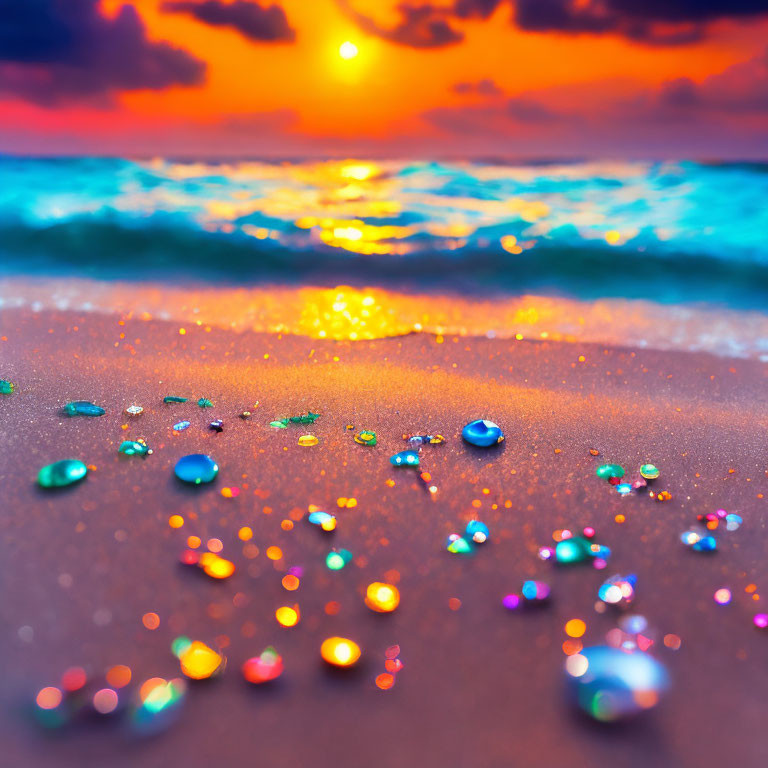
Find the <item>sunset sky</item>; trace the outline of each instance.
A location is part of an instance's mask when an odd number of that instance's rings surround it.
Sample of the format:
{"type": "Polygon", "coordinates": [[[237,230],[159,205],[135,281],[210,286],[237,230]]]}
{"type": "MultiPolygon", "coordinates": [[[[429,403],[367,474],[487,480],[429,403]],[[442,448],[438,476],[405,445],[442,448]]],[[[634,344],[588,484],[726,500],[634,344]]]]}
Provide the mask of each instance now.
{"type": "Polygon", "coordinates": [[[0,152],[41,154],[200,155],[292,155],[491,156],[768,157],[768,0],[431,0],[183,0],[0,0],[0,152]]]}

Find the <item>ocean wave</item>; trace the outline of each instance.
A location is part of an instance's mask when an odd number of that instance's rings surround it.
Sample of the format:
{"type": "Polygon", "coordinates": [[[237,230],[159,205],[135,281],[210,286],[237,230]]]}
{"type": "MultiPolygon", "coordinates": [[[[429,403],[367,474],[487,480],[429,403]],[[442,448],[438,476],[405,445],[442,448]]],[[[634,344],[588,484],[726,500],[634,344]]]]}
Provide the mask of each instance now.
{"type": "Polygon", "coordinates": [[[310,162],[181,163],[164,160],[138,162],[116,159],[54,159],[0,158],[0,271],[7,275],[60,275],[115,279],[145,278],[170,282],[211,280],[223,284],[287,283],[377,285],[408,289],[508,295],[538,293],[592,300],[602,297],[644,298],[663,303],[707,303],[750,309],[768,309],[768,253],[763,234],[768,228],[768,174],[763,166],[631,163],[588,163],[516,165],[486,163],[310,162]]]}

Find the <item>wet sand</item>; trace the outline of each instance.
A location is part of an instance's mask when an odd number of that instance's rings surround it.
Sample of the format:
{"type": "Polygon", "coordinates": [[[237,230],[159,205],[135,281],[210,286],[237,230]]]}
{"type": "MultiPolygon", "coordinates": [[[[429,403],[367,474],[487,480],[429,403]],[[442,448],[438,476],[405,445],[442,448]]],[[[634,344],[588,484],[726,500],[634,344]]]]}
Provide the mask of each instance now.
{"type": "Polygon", "coordinates": [[[5,764],[14,767],[203,765],[524,767],[653,766],[763,766],[768,759],[766,633],[753,627],[752,614],[767,609],[744,589],[768,590],[765,554],[767,364],[698,354],[634,350],[583,343],[535,342],[418,334],[374,341],[341,342],[189,326],[182,337],[178,324],[69,312],[0,312],[0,377],[15,381],[19,391],[0,400],[1,655],[0,728],[5,764]],[[573,617],[586,620],[585,644],[600,644],[619,614],[594,612],[597,588],[609,574],[631,572],[639,575],[633,612],[646,616],[656,641],[652,650],[671,672],[672,690],[656,709],[625,725],[598,726],[572,711],[563,691],[564,623],[573,617]],[[169,644],[179,633],[225,647],[229,667],[220,678],[191,686],[177,725],[152,740],[139,739],[117,726],[92,721],[49,735],[29,718],[28,706],[39,687],[56,684],[66,666],[83,665],[97,676],[112,664],[128,664],[136,681],[180,674],[169,644]],[[587,526],[614,552],[606,570],[558,568],[535,554],[556,529],[587,526]],[[673,500],[659,504],[643,494],[622,498],[594,472],[605,460],[632,469],[649,460],[663,471],[656,488],[670,490],[673,500]],[[219,538],[238,571],[218,583],[177,563],[188,535],[219,538]],[[719,551],[710,557],[680,544],[679,533],[696,527],[695,516],[722,507],[745,518],[739,531],[716,530],[719,551]],[[447,444],[423,448],[422,464],[439,490],[432,497],[413,473],[389,465],[406,432],[444,434],[447,444]],[[33,482],[40,466],[62,458],[80,458],[97,468],[77,487],[46,494],[33,482]],[[282,653],[287,671],[273,687],[252,690],[241,680],[239,665],[271,643],[282,653]],[[319,659],[319,644],[329,635],[349,635],[364,649],[362,663],[347,676],[330,675],[319,659]],[[214,456],[222,471],[210,487],[182,488],[171,471],[180,455],[201,452],[214,456]],[[403,602],[393,615],[376,615],[362,604],[365,585],[397,570],[403,602]],[[468,558],[445,552],[445,537],[475,516],[489,524],[492,539],[468,558]],[[500,600],[531,577],[552,586],[551,604],[538,611],[508,613],[500,600]],[[498,422],[508,437],[499,449],[472,449],[459,440],[462,425],[481,416],[498,422]],[[338,530],[329,536],[301,519],[287,532],[280,523],[312,503],[338,515],[338,530]],[[403,669],[389,692],[373,685],[391,644],[400,644],[403,669]],[[90,399],[108,410],[101,418],[62,418],[58,409],[72,399],[90,399]],[[309,411],[323,414],[312,427],[269,428],[270,420],[309,411]],[[144,436],[155,453],[145,459],[118,456],[120,441],[144,436]],[[350,549],[355,559],[340,572],[327,571],[323,559],[332,546],[350,549]],[[274,610],[298,602],[302,621],[290,630],[277,625],[274,610]],[[346,425],[376,430],[380,443],[373,449],[356,444],[346,425]],[[280,579],[291,565],[305,569],[298,591],[286,592],[280,579]],[[236,531],[251,525],[259,555],[248,558],[236,531]],[[733,603],[719,607],[711,597],[719,586],[732,589],[733,603]],[[160,615],[159,629],[145,630],[140,617],[151,610],[160,615]],[[122,410],[133,402],[145,406],[144,415],[129,421],[122,410]],[[679,634],[683,646],[674,652],[661,642],[666,633],[679,634]],[[268,545],[280,546],[285,558],[274,563],[264,555],[268,545]],[[305,431],[321,440],[311,449],[296,444],[305,431]],[[162,405],[167,394],[190,396],[187,404],[162,405]],[[225,420],[221,435],[206,428],[214,417],[225,420]],[[355,497],[357,507],[338,509],[338,497],[355,497]],[[169,515],[182,514],[185,526],[171,530],[169,515]],[[184,418],[193,426],[176,435],[171,426],[184,418]],[[242,489],[237,499],[220,495],[227,485],[242,489]],[[216,407],[202,411],[193,401],[209,397],[216,407]],[[341,605],[335,617],[323,610],[330,600],[341,605]]]}

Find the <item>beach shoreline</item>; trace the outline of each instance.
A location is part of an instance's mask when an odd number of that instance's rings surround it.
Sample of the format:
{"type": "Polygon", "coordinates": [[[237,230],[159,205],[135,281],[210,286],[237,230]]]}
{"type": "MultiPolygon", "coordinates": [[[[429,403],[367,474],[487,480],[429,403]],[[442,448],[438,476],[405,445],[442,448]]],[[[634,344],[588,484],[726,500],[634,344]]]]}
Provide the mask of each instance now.
{"type": "Polygon", "coordinates": [[[98,312],[23,308],[0,310],[0,375],[16,384],[15,394],[2,397],[2,577],[5,585],[1,707],[18,713],[41,686],[54,684],[65,668],[79,663],[97,675],[110,664],[130,664],[137,680],[179,674],[169,643],[180,634],[224,644],[230,665],[220,680],[192,686],[179,723],[154,741],[138,743],[115,729],[88,726],[46,741],[28,718],[0,719],[7,758],[16,767],[119,765],[215,760],[232,765],[245,753],[275,765],[344,765],[345,755],[381,768],[409,763],[487,767],[512,764],[577,768],[605,763],[688,767],[732,761],[756,768],[766,754],[758,729],[766,714],[764,642],[751,617],[759,607],[745,587],[766,584],[764,494],[768,493],[764,449],[768,409],[765,363],[690,352],[647,350],[582,342],[537,341],[420,333],[362,341],[339,341],[190,324],[98,312]],[[594,612],[597,587],[608,574],[638,574],[636,611],[648,617],[655,655],[667,665],[674,683],[666,700],[631,728],[595,729],[572,715],[562,689],[564,622],[579,615],[589,626],[584,642],[600,643],[619,616],[594,612]],[[607,570],[559,569],[537,557],[538,546],[551,545],[553,530],[588,526],[613,553],[607,570]],[[177,562],[188,535],[219,538],[238,571],[222,584],[200,579],[177,562]],[[659,503],[644,493],[623,498],[594,472],[606,460],[634,469],[651,460],[663,473],[655,488],[669,490],[673,499],[659,503]],[[712,557],[692,553],[678,538],[703,513],[723,507],[744,517],[742,529],[718,533],[719,551],[712,557]],[[273,691],[247,691],[238,673],[242,660],[275,643],[286,662],[285,680],[273,691]],[[364,652],[362,667],[347,679],[329,678],[320,667],[318,645],[332,633],[357,638],[364,652]],[[61,458],[79,458],[95,468],[79,486],[51,495],[34,486],[38,468],[61,458]],[[420,461],[438,490],[431,494],[415,473],[389,465],[408,433],[445,435],[445,445],[423,447],[420,461]],[[212,454],[221,470],[212,487],[185,489],[173,478],[173,464],[182,454],[212,454]],[[530,577],[552,584],[551,604],[540,612],[509,613],[500,600],[530,577]],[[402,604],[390,617],[373,614],[362,603],[365,584],[397,572],[402,604]],[[492,538],[469,558],[447,554],[444,540],[473,517],[488,523],[492,538]],[[493,418],[507,433],[502,447],[482,451],[461,443],[460,428],[472,418],[493,418]],[[300,519],[287,531],[280,524],[313,503],[337,515],[340,526],[330,538],[300,519]],[[404,668],[391,692],[373,686],[388,645],[400,644],[404,668]],[[74,399],[92,400],[108,412],[96,419],[61,417],[60,407],[74,399]],[[145,437],[154,453],[144,459],[117,455],[121,440],[145,437]],[[347,547],[355,559],[337,574],[322,564],[330,547],[347,547]],[[272,429],[269,421],[310,411],[322,414],[314,425],[272,429]],[[274,609],[300,603],[301,623],[289,631],[275,623],[274,609]],[[297,593],[283,591],[279,579],[292,565],[304,569],[297,593]],[[236,532],[250,525],[260,554],[249,558],[236,532]],[[376,430],[379,443],[373,449],[353,442],[358,429],[376,430]],[[711,594],[726,585],[734,592],[732,605],[717,606],[711,594]],[[156,632],[141,625],[147,610],[162,617],[156,632]],[[268,546],[280,546],[285,557],[272,562],[263,554],[268,546]],[[679,652],[664,646],[667,632],[683,639],[679,652]],[[188,395],[188,403],[162,404],[164,395],[188,395]],[[304,432],[319,438],[315,447],[297,445],[304,432]],[[146,409],[137,419],[123,414],[135,402],[146,409]],[[178,531],[167,524],[171,513],[186,519],[178,531]],[[224,419],[222,434],[207,428],[214,418],[224,419]],[[183,418],[192,426],[177,434],[171,426],[183,418]],[[240,488],[237,498],[222,497],[223,487],[240,488]],[[327,614],[327,601],[339,602],[338,615],[327,614]],[[211,398],[213,409],[198,408],[199,397],[211,398]]]}

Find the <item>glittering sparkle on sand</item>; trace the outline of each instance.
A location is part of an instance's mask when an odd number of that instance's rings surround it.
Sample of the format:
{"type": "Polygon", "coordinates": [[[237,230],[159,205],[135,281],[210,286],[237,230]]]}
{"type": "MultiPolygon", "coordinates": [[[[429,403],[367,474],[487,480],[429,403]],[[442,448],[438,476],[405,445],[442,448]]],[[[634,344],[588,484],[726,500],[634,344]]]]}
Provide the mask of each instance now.
{"type": "Polygon", "coordinates": [[[224,657],[205,644],[199,641],[193,641],[180,653],[179,657],[182,673],[189,678],[198,680],[208,678],[220,671],[224,663],[224,657]]]}
{"type": "Polygon", "coordinates": [[[341,637],[329,637],[322,643],[320,651],[322,659],[332,665],[340,667],[348,667],[353,665],[357,662],[361,655],[361,650],[358,644],[349,639],[341,637]]]}
{"type": "Polygon", "coordinates": [[[274,647],[269,646],[258,656],[249,659],[242,665],[242,672],[244,679],[248,682],[255,684],[261,684],[278,678],[283,673],[283,661],[281,656],[277,652],[274,647]]]}
{"type": "Polygon", "coordinates": [[[300,615],[298,608],[298,605],[294,606],[295,607],[283,606],[276,610],[275,616],[279,624],[284,627],[292,627],[299,623],[300,615]]]}
{"type": "Polygon", "coordinates": [[[598,590],[598,596],[600,600],[611,605],[628,604],[633,600],[637,578],[633,573],[627,576],[617,575],[612,576],[601,585],[598,590]]]}
{"type": "Polygon", "coordinates": [[[348,550],[344,549],[337,550],[333,549],[326,557],[326,566],[331,570],[339,570],[345,567],[352,557],[352,555],[348,550]]]}
{"type": "Polygon", "coordinates": [[[380,582],[373,582],[367,587],[365,601],[367,607],[376,612],[383,613],[392,612],[398,607],[400,600],[400,594],[398,588],[391,584],[380,582]]]}
{"type": "Polygon", "coordinates": [[[714,598],[715,602],[721,605],[725,605],[731,602],[732,596],[731,590],[727,588],[718,588],[714,594],[714,598]]]}

